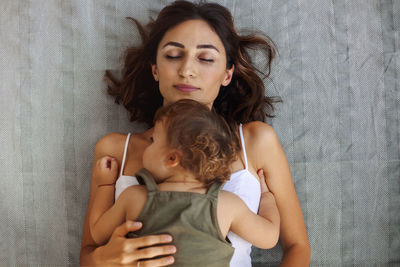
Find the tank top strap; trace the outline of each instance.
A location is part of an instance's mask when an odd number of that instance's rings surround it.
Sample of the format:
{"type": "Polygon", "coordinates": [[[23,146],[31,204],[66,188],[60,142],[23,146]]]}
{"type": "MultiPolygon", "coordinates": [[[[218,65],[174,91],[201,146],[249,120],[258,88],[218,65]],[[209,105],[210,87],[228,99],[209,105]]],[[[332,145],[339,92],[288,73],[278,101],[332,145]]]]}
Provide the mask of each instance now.
{"type": "Polygon", "coordinates": [[[218,197],[218,194],[222,187],[223,187],[224,183],[216,181],[212,184],[211,184],[207,192],[207,195],[215,199],[219,198],[218,197]]]}
{"type": "Polygon", "coordinates": [[[245,168],[247,170],[248,170],[248,166],[246,150],[245,146],[244,137],[243,133],[242,124],[240,124],[239,128],[241,144],[243,153],[245,168]]]}
{"type": "Polygon", "coordinates": [[[152,174],[147,170],[143,168],[139,170],[135,175],[141,185],[144,183],[149,193],[150,192],[158,191],[158,187],[156,183],[152,174]]]}
{"type": "Polygon", "coordinates": [[[125,144],[123,157],[122,160],[121,168],[120,172],[120,176],[124,175],[123,174],[123,172],[125,164],[126,157],[127,151],[128,146],[130,137],[131,135],[131,133],[128,133],[125,144]]]}

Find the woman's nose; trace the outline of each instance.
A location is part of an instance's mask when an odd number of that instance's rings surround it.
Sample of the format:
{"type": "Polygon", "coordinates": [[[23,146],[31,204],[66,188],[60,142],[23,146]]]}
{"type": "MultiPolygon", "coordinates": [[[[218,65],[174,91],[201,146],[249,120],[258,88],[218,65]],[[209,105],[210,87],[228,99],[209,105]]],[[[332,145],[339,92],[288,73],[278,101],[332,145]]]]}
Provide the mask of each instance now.
{"type": "Polygon", "coordinates": [[[196,73],[194,63],[190,58],[185,58],[182,62],[182,63],[179,69],[179,75],[185,78],[190,77],[195,77],[196,75],[196,73]]]}

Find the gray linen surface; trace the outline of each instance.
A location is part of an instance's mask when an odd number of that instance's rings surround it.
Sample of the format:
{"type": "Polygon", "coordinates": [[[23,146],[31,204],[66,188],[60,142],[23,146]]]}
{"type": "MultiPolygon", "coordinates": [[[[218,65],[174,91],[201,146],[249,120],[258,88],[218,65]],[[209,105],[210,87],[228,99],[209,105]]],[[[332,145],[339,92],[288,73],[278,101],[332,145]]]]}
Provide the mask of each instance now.
{"type": "MultiPolygon", "coordinates": [[[[257,29],[267,32],[277,44],[280,54],[273,67],[272,82],[267,81],[267,94],[281,96],[284,103],[277,105],[276,118],[268,121],[275,128],[287,155],[305,218],[312,250],[312,266],[400,266],[400,160],[399,139],[400,125],[399,58],[400,0],[247,0],[243,1],[216,1],[232,10],[238,30],[257,29]]],[[[94,145],[100,137],[110,132],[136,132],[144,128],[129,122],[126,111],[105,94],[104,69],[119,70],[121,66],[120,56],[125,47],[140,41],[136,28],[124,17],[132,16],[144,23],[170,1],[86,0],[2,0],[0,15],[0,182],[1,205],[0,210],[0,266],[75,266],[79,264],[79,249],[89,192],[89,184],[94,145]]],[[[282,253],[279,245],[271,250],[253,250],[254,266],[278,265],[282,253]]]]}

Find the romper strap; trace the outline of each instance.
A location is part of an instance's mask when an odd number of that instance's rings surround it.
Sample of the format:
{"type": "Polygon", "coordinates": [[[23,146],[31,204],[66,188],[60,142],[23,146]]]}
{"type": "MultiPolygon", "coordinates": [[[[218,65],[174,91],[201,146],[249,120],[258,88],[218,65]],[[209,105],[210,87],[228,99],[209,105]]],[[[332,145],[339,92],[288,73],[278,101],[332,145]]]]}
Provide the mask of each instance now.
{"type": "Polygon", "coordinates": [[[218,198],[218,194],[222,187],[223,187],[224,183],[223,183],[216,181],[212,184],[211,184],[207,192],[207,195],[212,197],[216,199],[218,198]]]}
{"type": "Polygon", "coordinates": [[[158,187],[156,183],[152,174],[147,170],[143,168],[139,170],[135,175],[141,185],[142,184],[144,183],[149,193],[150,192],[158,191],[158,187]]]}

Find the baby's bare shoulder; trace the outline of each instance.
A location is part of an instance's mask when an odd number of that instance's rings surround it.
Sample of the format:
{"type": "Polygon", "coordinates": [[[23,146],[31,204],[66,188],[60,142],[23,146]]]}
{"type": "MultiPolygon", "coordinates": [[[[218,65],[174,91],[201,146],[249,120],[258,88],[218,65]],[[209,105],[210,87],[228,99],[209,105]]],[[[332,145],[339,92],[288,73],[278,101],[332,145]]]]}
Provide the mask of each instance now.
{"type": "Polygon", "coordinates": [[[145,186],[139,185],[135,185],[127,188],[123,191],[117,200],[116,204],[120,205],[124,206],[124,207],[127,212],[127,218],[133,220],[137,218],[144,206],[147,200],[147,191],[145,186]]]}
{"type": "Polygon", "coordinates": [[[233,193],[228,191],[222,190],[219,193],[219,202],[225,206],[232,206],[239,205],[242,203],[244,203],[242,199],[240,197],[233,193]]]}
{"type": "Polygon", "coordinates": [[[136,199],[147,195],[147,190],[145,186],[141,185],[134,185],[128,187],[121,193],[120,198],[128,200],[138,200],[136,199]]]}

